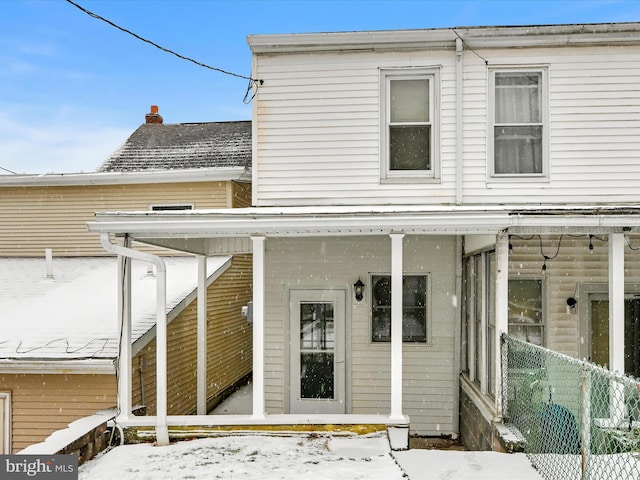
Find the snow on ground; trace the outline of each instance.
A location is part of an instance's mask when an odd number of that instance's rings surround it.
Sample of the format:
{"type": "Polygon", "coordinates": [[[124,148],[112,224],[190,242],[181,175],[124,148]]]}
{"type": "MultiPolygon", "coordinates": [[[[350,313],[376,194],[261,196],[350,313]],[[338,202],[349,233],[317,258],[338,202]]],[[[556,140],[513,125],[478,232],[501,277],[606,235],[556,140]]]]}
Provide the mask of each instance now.
{"type": "Polygon", "coordinates": [[[130,445],[117,447],[80,467],[79,479],[92,480],[141,480],[224,479],[263,480],[289,479],[304,480],[401,480],[405,478],[400,468],[389,454],[389,446],[386,437],[382,435],[361,437],[335,438],[314,435],[277,437],[273,436],[245,435],[220,437],[179,442],[169,446],[155,447],[150,444],[130,445]]]}
{"type": "Polygon", "coordinates": [[[450,451],[434,450],[413,450],[391,453],[386,434],[361,436],[335,437],[325,435],[301,434],[292,436],[235,435],[179,442],[168,446],[158,447],[148,444],[119,446],[80,467],[79,480],[148,480],[221,479],[265,480],[438,480],[542,480],[541,476],[533,469],[524,454],[504,454],[493,452],[450,451]]]}

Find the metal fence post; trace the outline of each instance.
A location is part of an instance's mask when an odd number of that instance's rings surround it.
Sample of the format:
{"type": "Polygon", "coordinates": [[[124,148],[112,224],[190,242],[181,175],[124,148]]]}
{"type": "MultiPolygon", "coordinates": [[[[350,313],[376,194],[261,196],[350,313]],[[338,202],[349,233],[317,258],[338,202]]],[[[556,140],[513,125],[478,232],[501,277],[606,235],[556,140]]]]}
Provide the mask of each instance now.
{"type": "Polygon", "coordinates": [[[589,466],[591,442],[591,371],[582,365],[581,370],[581,430],[581,475],[582,480],[589,480],[589,466]]]}

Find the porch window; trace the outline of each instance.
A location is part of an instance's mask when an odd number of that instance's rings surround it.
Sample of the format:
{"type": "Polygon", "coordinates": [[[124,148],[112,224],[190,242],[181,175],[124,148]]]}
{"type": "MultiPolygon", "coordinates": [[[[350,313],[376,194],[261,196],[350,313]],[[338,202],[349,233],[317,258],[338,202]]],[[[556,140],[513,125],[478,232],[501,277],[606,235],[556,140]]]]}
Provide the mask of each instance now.
{"type": "MultiPolygon", "coordinates": [[[[403,275],[403,342],[426,343],[427,337],[428,275],[403,275]]],[[[372,342],[391,342],[391,275],[372,275],[371,279],[372,291],[372,342]]]]}
{"type": "Polygon", "coordinates": [[[438,71],[434,69],[412,69],[408,70],[382,70],[381,75],[381,111],[382,115],[381,142],[381,178],[387,181],[409,181],[436,177],[438,130],[436,107],[437,100],[436,91],[438,71]]]}
{"type": "Polygon", "coordinates": [[[509,334],[523,340],[540,346],[544,345],[544,297],[543,278],[530,278],[526,279],[509,279],[508,304],[508,328],[509,334]]]}
{"type": "Polygon", "coordinates": [[[512,70],[499,69],[491,71],[490,82],[493,96],[490,126],[491,130],[490,135],[493,139],[492,177],[499,177],[545,177],[547,173],[545,153],[546,137],[548,128],[546,119],[545,102],[546,73],[543,69],[527,70],[522,69],[512,70]]]}

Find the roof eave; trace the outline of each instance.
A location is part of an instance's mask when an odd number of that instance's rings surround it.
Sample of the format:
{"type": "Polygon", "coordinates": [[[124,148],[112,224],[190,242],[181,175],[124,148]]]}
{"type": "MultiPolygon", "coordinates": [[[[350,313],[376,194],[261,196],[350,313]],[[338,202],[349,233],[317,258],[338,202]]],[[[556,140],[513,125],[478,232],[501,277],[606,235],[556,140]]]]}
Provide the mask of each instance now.
{"type": "Polygon", "coordinates": [[[115,358],[89,359],[66,359],[37,358],[21,359],[5,358],[0,360],[0,374],[115,374],[115,358]]]}
{"type": "Polygon", "coordinates": [[[251,182],[251,169],[239,166],[237,167],[218,167],[181,170],[165,170],[118,172],[106,172],[34,175],[0,175],[0,188],[5,187],[63,186],[86,185],[112,185],[166,183],[183,183],[221,181],[236,181],[251,182]]]}

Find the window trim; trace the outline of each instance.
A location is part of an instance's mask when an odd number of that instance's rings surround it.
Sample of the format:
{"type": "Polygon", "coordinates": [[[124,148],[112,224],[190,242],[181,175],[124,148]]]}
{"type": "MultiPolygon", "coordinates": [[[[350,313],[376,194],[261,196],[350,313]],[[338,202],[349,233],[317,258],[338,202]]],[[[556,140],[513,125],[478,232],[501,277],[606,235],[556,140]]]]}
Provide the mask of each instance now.
{"type": "Polygon", "coordinates": [[[381,68],[379,72],[380,76],[380,94],[379,98],[380,108],[380,183],[440,183],[440,117],[441,113],[440,102],[440,67],[406,67],[404,68],[381,68]],[[429,79],[429,92],[430,106],[429,111],[431,131],[430,146],[430,169],[413,171],[405,170],[395,172],[390,170],[389,147],[389,125],[390,105],[389,88],[390,80],[404,80],[429,79]]]}
{"type": "MultiPolygon", "coordinates": [[[[425,277],[426,282],[425,303],[425,341],[405,341],[403,336],[403,345],[408,346],[417,346],[419,347],[431,345],[431,319],[432,291],[431,293],[432,280],[430,272],[403,272],[403,278],[409,276],[418,276],[425,277]]],[[[368,332],[369,344],[374,345],[391,345],[391,340],[385,340],[373,341],[373,312],[374,304],[373,277],[384,276],[391,278],[391,272],[373,272],[368,274],[368,297],[370,300],[368,303],[368,332]]]]}
{"type": "Polygon", "coordinates": [[[3,425],[3,429],[0,432],[0,436],[2,436],[4,440],[2,443],[4,446],[4,451],[0,450],[0,454],[11,454],[11,411],[12,407],[11,402],[11,392],[7,391],[0,391],[0,398],[4,398],[4,412],[0,409],[0,415],[3,415],[3,422],[0,423],[0,425],[3,425]]]}
{"type": "Polygon", "coordinates": [[[549,148],[550,126],[549,117],[549,82],[548,65],[534,64],[526,65],[492,66],[488,70],[487,117],[487,183],[511,182],[549,182],[549,148]],[[542,172],[521,174],[513,173],[500,174],[495,172],[495,139],[494,135],[495,119],[495,73],[522,73],[530,72],[540,73],[542,81],[540,102],[541,112],[542,138],[542,172]]]}
{"type": "MultiPolygon", "coordinates": [[[[520,280],[524,280],[541,281],[541,299],[542,319],[541,323],[542,335],[542,347],[547,347],[547,325],[548,317],[547,313],[548,299],[548,275],[544,274],[539,275],[519,275],[516,277],[509,276],[508,282],[520,280]]],[[[507,321],[507,331],[510,335],[509,328],[513,323],[508,320],[507,321]]]]}

